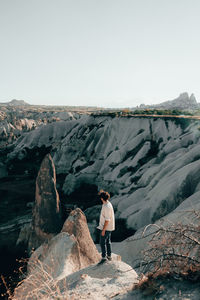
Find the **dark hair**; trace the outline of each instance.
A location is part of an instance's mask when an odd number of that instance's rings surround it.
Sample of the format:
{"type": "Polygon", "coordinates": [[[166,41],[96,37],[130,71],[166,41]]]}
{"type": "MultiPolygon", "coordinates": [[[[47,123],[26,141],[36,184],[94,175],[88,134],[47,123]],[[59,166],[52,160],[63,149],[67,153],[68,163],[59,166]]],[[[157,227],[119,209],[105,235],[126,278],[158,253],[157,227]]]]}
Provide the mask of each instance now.
{"type": "Polygon", "coordinates": [[[107,192],[103,190],[100,190],[98,194],[101,199],[102,197],[104,201],[106,201],[110,199],[110,194],[107,192]]]}

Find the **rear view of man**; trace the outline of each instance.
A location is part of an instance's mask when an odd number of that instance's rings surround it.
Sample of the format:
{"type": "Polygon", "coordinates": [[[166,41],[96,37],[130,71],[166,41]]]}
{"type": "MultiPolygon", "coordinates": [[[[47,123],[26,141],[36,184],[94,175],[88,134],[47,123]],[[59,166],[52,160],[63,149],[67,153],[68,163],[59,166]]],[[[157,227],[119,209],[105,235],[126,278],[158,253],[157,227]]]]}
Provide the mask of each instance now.
{"type": "Polygon", "coordinates": [[[110,197],[109,193],[102,190],[101,189],[98,195],[102,202],[102,207],[100,215],[99,225],[97,228],[101,230],[100,239],[100,243],[102,254],[102,258],[100,262],[98,263],[100,264],[112,259],[111,254],[112,254],[111,243],[111,232],[115,230],[115,220],[113,207],[110,201],[109,202],[110,197]]]}

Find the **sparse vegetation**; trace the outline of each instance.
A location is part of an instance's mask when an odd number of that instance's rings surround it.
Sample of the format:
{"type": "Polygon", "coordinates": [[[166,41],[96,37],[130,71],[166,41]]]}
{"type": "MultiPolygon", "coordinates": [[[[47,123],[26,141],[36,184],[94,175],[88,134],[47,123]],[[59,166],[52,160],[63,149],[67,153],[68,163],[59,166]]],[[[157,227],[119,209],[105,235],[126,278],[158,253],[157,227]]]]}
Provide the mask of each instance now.
{"type": "MultiPolygon", "coordinates": [[[[147,109],[143,110],[137,110],[137,113],[141,114],[158,115],[180,115],[184,116],[189,115],[189,116],[193,115],[193,114],[189,112],[176,109],[171,109],[173,110],[167,109],[168,110],[160,109],[147,109]]],[[[136,111],[133,112],[136,113],[136,111]]]]}
{"type": "Polygon", "coordinates": [[[21,261],[22,264],[16,272],[21,279],[16,288],[20,288],[21,284],[26,280],[26,284],[20,291],[20,298],[16,297],[11,287],[7,284],[6,280],[2,275],[1,278],[2,284],[6,290],[5,294],[1,294],[1,298],[2,297],[9,300],[17,300],[21,299],[26,300],[32,299],[36,300],[49,299],[56,300],[63,299],[68,300],[67,293],[67,282],[61,282],[65,286],[60,287],[57,282],[52,276],[53,270],[50,270],[48,266],[43,264],[39,259],[29,262],[29,266],[32,270],[36,270],[36,272],[31,271],[31,275],[27,274],[24,269],[24,265],[28,262],[25,260],[21,261]],[[61,288],[64,292],[64,296],[61,290],[61,288]]]}
{"type": "MultiPolygon", "coordinates": [[[[149,243],[149,247],[144,252],[144,259],[141,263],[142,276],[138,285],[138,288],[142,290],[147,290],[152,293],[156,293],[161,290],[159,282],[163,282],[164,278],[178,279],[196,282],[200,279],[200,211],[193,210],[185,212],[190,214],[190,219],[191,221],[186,224],[180,223],[170,224],[167,226],[153,224],[155,230],[151,233],[152,237],[149,243]]],[[[144,234],[150,225],[145,228],[143,234],[144,234]]]]}

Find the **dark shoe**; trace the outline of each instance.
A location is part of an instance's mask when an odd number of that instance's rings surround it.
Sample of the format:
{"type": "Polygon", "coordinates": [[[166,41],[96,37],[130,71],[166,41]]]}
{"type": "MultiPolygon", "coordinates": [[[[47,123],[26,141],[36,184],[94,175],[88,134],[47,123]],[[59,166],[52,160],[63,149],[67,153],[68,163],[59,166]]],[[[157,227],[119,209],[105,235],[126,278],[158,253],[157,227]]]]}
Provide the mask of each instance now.
{"type": "Polygon", "coordinates": [[[110,262],[112,259],[112,257],[111,256],[107,256],[107,258],[110,262]]]}
{"type": "Polygon", "coordinates": [[[106,258],[102,258],[100,262],[97,264],[100,265],[106,262],[108,260],[106,258]]]}

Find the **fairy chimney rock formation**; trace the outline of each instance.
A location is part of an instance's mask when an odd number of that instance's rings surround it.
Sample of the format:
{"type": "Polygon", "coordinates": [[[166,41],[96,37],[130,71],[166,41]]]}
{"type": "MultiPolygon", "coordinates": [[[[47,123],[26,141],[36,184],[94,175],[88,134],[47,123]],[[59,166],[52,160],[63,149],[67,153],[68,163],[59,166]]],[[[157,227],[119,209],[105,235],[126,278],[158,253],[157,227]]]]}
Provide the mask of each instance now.
{"type": "Polygon", "coordinates": [[[81,209],[77,208],[71,212],[69,216],[65,222],[61,231],[62,232],[66,232],[71,235],[73,234],[75,237],[79,246],[80,256],[80,262],[82,266],[83,267],[93,263],[97,263],[100,259],[100,255],[91,237],[88,227],[86,218],[84,214],[81,209]]]}
{"type": "Polygon", "coordinates": [[[31,237],[29,241],[28,249],[39,247],[44,241],[48,240],[56,234],[59,233],[62,227],[61,213],[61,209],[59,197],[56,187],[56,178],[55,167],[52,159],[50,155],[51,154],[47,154],[41,164],[36,181],[35,204],[33,210],[32,233],[31,237]]]}

